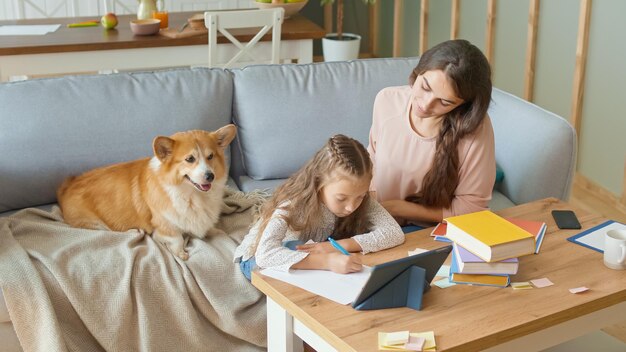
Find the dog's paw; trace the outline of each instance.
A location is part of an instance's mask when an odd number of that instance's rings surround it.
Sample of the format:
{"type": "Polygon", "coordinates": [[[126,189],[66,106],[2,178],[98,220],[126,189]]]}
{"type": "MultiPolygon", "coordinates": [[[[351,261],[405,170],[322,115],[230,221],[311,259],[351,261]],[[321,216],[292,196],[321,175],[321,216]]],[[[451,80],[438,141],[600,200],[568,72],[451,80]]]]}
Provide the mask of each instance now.
{"type": "Polygon", "coordinates": [[[177,256],[181,259],[185,261],[189,259],[189,255],[187,251],[181,250],[182,251],[178,252],[177,256]]]}

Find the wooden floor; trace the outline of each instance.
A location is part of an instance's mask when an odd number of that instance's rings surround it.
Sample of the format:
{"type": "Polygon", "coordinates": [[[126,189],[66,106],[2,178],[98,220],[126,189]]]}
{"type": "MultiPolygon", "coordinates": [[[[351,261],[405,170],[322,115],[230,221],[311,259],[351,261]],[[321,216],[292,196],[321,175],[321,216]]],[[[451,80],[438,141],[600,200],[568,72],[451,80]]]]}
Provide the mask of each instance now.
{"type": "MultiPolygon", "coordinates": [[[[626,214],[616,209],[603,199],[595,193],[588,190],[579,185],[575,181],[572,191],[569,202],[576,206],[584,209],[590,212],[598,213],[606,217],[619,222],[626,223],[626,214]]],[[[626,321],[622,323],[602,329],[606,333],[626,343],[626,321]]]]}

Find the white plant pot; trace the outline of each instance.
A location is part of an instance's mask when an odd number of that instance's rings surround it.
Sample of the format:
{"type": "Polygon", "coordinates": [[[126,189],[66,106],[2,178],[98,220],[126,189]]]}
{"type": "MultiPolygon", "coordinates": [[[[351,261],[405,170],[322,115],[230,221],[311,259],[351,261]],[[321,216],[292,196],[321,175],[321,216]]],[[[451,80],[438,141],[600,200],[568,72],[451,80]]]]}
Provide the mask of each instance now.
{"type": "Polygon", "coordinates": [[[357,59],[359,52],[361,39],[360,35],[349,33],[343,33],[343,40],[336,40],[336,33],[328,33],[325,38],[322,38],[323,53],[325,61],[344,61],[357,59]]]}

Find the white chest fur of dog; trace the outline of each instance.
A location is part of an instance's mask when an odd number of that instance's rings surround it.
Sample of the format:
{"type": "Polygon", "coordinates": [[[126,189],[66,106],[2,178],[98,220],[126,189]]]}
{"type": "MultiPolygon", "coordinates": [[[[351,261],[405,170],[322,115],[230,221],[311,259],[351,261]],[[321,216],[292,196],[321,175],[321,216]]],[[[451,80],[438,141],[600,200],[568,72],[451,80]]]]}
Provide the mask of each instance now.
{"type": "Polygon", "coordinates": [[[65,221],[75,227],[121,231],[136,229],[152,234],[155,239],[165,244],[170,251],[185,261],[189,256],[184,247],[183,233],[202,238],[207,235],[222,232],[214,228],[220,216],[226,182],[228,177],[224,151],[236,135],[236,126],[227,125],[214,132],[196,130],[177,133],[169,137],[159,136],[153,140],[154,157],[109,166],[93,170],[79,176],[69,178],[62,184],[57,193],[65,221]]]}
{"type": "MultiPolygon", "coordinates": [[[[210,192],[202,193],[198,192],[194,188],[188,187],[183,188],[175,186],[165,185],[163,187],[172,204],[172,208],[162,214],[167,220],[181,232],[189,234],[199,238],[204,238],[219,220],[226,180],[223,180],[215,180],[212,184],[210,192]]],[[[156,167],[157,169],[161,162],[155,157],[151,161],[151,167],[156,167]]]]}

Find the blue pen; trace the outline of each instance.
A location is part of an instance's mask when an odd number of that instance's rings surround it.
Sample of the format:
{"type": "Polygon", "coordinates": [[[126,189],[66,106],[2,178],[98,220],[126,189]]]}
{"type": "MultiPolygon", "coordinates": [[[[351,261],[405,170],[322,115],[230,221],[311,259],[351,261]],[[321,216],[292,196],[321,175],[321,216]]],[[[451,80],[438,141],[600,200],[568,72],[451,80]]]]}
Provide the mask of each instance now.
{"type": "Polygon", "coordinates": [[[342,253],[346,255],[350,255],[350,253],[345,249],[337,242],[331,237],[328,237],[328,239],[332,246],[334,247],[342,253]]]}

